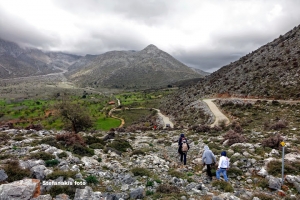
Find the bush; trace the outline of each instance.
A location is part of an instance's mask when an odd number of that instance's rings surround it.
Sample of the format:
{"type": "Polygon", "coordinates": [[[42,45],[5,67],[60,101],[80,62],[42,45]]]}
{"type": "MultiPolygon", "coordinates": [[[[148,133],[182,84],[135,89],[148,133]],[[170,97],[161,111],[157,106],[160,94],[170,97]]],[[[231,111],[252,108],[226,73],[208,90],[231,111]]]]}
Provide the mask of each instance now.
{"type": "Polygon", "coordinates": [[[47,179],[55,180],[57,178],[61,176],[64,177],[64,180],[68,179],[66,178],[71,178],[75,179],[75,175],[78,173],[74,171],[66,171],[56,170],[58,171],[53,171],[52,173],[47,175],[46,179],[49,180],[47,179]]]}
{"type": "Polygon", "coordinates": [[[75,154],[82,156],[93,156],[94,154],[94,150],[84,146],[80,144],[74,144],[71,149],[71,151],[75,154]]]}
{"type": "Polygon", "coordinates": [[[149,180],[148,180],[146,184],[146,187],[150,187],[153,186],[154,182],[149,180]]]}
{"type": "Polygon", "coordinates": [[[61,152],[63,153],[59,153],[57,156],[60,158],[68,157],[68,154],[65,152],[61,152]]]}
{"type": "Polygon", "coordinates": [[[33,143],[32,146],[35,146],[36,143],[36,145],[39,144],[47,144],[51,146],[53,146],[60,149],[63,149],[63,146],[56,141],[55,137],[49,136],[51,137],[46,137],[41,140],[35,140],[31,143],[33,143]]]}
{"type": "MultiPolygon", "coordinates": [[[[267,165],[267,170],[270,175],[276,176],[280,176],[282,172],[282,162],[278,160],[271,160],[267,165]]],[[[292,163],[290,162],[285,162],[284,170],[284,174],[289,175],[287,174],[298,175],[300,174],[300,161],[292,163]]]]}
{"type": "Polygon", "coordinates": [[[270,129],[273,130],[280,130],[286,128],[288,124],[287,121],[283,120],[280,120],[275,123],[271,125],[270,129]]]}
{"type": "Polygon", "coordinates": [[[213,181],[212,184],[212,186],[216,187],[226,192],[233,192],[234,190],[230,183],[223,181],[213,181]]]}
{"type": "Polygon", "coordinates": [[[76,187],[70,186],[52,186],[49,191],[49,194],[53,197],[55,197],[60,194],[67,194],[72,200],[75,197],[76,187]]]}
{"type": "Polygon", "coordinates": [[[30,155],[30,159],[35,159],[39,160],[40,159],[45,160],[43,161],[55,159],[55,156],[45,152],[41,151],[41,152],[34,153],[30,155]]]}
{"type": "Polygon", "coordinates": [[[21,180],[26,177],[29,178],[31,177],[31,173],[29,169],[22,169],[20,166],[18,161],[16,160],[11,160],[10,162],[9,160],[3,168],[8,177],[7,180],[9,182],[18,181],[16,180],[21,180]]]}
{"type": "Polygon", "coordinates": [[[101,139],[94,136],[87,136],[83,138],[86,144],[89,145],[96,143],[99,143],[103,145],[106,143],[101,139]]]}
{"type": "Polygon", "coordinates": [[[138,167],[131,169],[131,171],[134,175],[135,176],[146,176],[150,177],[151,176],[151,172],[148,170],[144,168],[141,168],[138,167]]]}
{"type": "Polygon", "coordinates": [[[99,182],[96,176],[91,175],[87,177],[84,179],[88,182],[87,183],[91,184],[95,184],[99,183],[99,182]]]}
{"type": "Polygon", "coordinates": [[[270,137],[265,139],[264,141],[263,139],[262,145],[263,147],[278,148],[280,147],[280,142],[284,141],[283,140],[283,139],[280,134],[276,134],[278,135],[270,136],[270,137]]]}
{"type": "Polygon", "coordinates": [[[169,194],[172,193],[180,193],[180,189],[178,187],[170,185],[164,184],[160,185],[156,188],[156,190],[157,192],[169,194]]]}
{"type": "Polygon", "coordinates": [[[103,149],[104,147],[104,145],[100,143],[94,143],[90,145],[89,144],[89,148],[96,149],[103,149]]]}
{"type": "Polygon", "coordinates": [[[259,181],[258,186],[264,189],[269,187],[269,185],[268,180],[264,179],[263,179],[259,181]]]}
{"type": "Polygon", "coordinates": [[[60,162],[58,160],[54,159],[55,160],[47,160],[45,161],[46,167],[52,167],[58,165],[60,162]]]}
{"type": "Polygon", "coordinates": [[[8,134],[4,133],[0,133],[0,144],[5,144],[10,138],[8,134]]]}
{"type": "Polygon", "coordinates": [[[245,137],[242,135],[232,130],[229,130],[224,136],[224,140],[223,142],[227,140],[228,140],[228,145],[231,146],[233,144],[238,143],[242,143],[246,141],[245,137]]]}
{"type": "Polygon", "coordinates": [[[107,146],[115,149],[122,152],[126,152],[128,148],[132,149],[132,148],[129,142],[125,140],[114,140],[113,142],[107,145],[107,146]]]}
{"type": "Polygon", "coordinates": [[[241,169],[237,168],[229,168],[229,170],[227,172],[228,176],[242,176],[243,175],[243,171],[241,169]]]}
{"type": "Polygon", "coordinates": [[[184,174],[181,172],[173,170],[171,170],[167,173],[170,175],[174,177],[181,178],[185,178],[185,174],[184,174]]]}
{"type": "Polygon", "coordinates": [[[81,144],[79,145],[85,146],[85,143],[83,139],[79,134],[71,133],[65,133],[63,134],[57,134],[56,136],[56,140],[60,142],[64,145],[71,146],[77,144],[81,144]]]}
{"type": "Polygon", "coordinates": [[[32,129],[38,131],[42,130],[43,128],[44,127],[40,124],[31,124],[28,126],[24,128],[27,130],[28,130],[32,129]]]}

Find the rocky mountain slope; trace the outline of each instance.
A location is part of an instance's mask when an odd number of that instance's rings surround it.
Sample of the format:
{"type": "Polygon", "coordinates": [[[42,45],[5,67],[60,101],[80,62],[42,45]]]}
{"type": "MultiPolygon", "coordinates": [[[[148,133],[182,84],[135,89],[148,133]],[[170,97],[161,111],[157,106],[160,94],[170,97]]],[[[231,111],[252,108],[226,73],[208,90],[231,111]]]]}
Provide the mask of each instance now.
{"type": "Polygon", "coordinates": [[[269,43],[250,53],[236,61],[228,65],[223,67],[210,75],[204,80],[200,82],[195,87],[202,95],[211,94],[217,95],[220,94],[227,94],[233,96],[253,97],[253,96],[269,98],[286,99],[300,99],[300,85],[299,81],[300,71],[300,26],[297,26],[285,34],[280,36],[269,43]]]}
{"type": "Polygon", "coordinates": [[[68,54],[57,52],[46,53],[37,49],[27,48],[21,48],[16,44],[12,42],[7,41],[0,39],[0,78],[12,78],[34,76],[43,75],[53,73],[62,72],[61,68],[66,69],[77,60],[80,56],[68,54]]]}
{"type": "Polygon", "coordinates": [[[82,86],[86,86],[95,87],[102,86],[114,88],[147,88],[165,86],[181,80],[203,77],[202,75],[178,61],[168,54],[160,50],[153,45],[149,45],[145,49],[136,52],[132,51],[112,51],[100,55],[95,58],[85,66],[80,68],[67,74],[69,79],[82,86]]]}
{"type": "Polygon", "coordinates": [[[201,79],[195,84],[180,88],[178,92],[170,96],[163,102],[160,108],[162,112],[172,116],[174,120],[181,122],[186,121],[182,124],[202,124],[204,119],[198,116],[199,109],[194,109],[200,106],[199,99],[207,97],[238,97],[276,99],[300,99],[300,51],[300,25],[290,31],[256,50],[244,56],[238,60],[201,79]]]}
{"type": "MultiPolygon", "coordinates": [[[[37,199],[99,199],[103,198],[112,199],[211,199],[252,199],[281,199],[286,196],[288,200],[299,198],[300,187],[299,166],[297,147],[298,136],[288,135],[284,138],[289,150],[285,156],[286,162],[285,186],[281,187],[281,176],[280,153],[276,143],[265,143],[269,133],[255,131],[245,134],[238,124],[232,124],[230,127],[216,131],[212,129],[190,131],[186,130],[164,130],[141,132],[114,132],[80,133],[78,138],[61,131],[31,130],[25,130],[9,129],[0,131],[0,148],[1,152],[0,161],[0,195],[11,198],[37,199]],[[228,171],[229,183],[222,181],[208,180],[201,159],[203,149],[205,145],[209,146],[219,160],[221,151],[226,150],[231,163],[228,171]],[[182,132],[188,139],[190,147],[187,158],[187,165],[183,166],[179,159],[177,151],[178,146],[177,139],[182,132]],[[234,137],[228,137],[229,131],[234,137]],[[10,192],[14,190],[23,192],[10,192]]],[[[275,141],[273,134],[268,141],[275,141]]]]}

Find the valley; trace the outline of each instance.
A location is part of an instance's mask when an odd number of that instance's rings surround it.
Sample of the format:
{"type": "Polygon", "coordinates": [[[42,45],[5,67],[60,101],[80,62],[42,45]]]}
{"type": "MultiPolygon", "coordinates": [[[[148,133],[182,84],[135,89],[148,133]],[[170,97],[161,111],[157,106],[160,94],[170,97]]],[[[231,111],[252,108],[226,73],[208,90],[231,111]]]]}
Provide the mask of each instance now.
{"type": "Polygon", "coordinates": [[[43,200],[62,199],[214,199],[254,200],[270,199],[299,199],[300,187],[300,138],[299,65],[300,25],[269,43],[210,74],[191,69],[154,45],[150,45],[139,51],[112,51],[97,55],[80,56],[58,52],[45,52],[35,49],[25,49],[12,42],[0,40],[0,200],[4,195],[10,198],[43,200]],[[202,159],[203,149],[207,144],[218,160],[222,152],[226,151],[231,164],[228,170],[229,181],[216,180],[216,167],[212,165],[213,179],[208,179],[202,159]],[[187,154],[187,165],[183,165],[178,156],[178,136],[183,133],[188,140],[190,148],[187,154]],[[70,181],[71,187],[61,184],[48,186],[48,182],[64,183],[70,181]],[[284,175],[282,180],[282,156],[284,156],[284,175]],[[17,187],[22,192],[10,193],[17,187]]]}

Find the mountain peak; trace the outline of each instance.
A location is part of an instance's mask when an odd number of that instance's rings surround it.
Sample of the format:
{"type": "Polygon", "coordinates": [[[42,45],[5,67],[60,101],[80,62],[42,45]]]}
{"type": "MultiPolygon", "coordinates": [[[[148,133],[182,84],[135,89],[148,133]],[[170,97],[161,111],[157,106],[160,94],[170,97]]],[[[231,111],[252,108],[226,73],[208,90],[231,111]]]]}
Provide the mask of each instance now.
{"type": "Polygon", "coordinates": [[[144,49],[158,49],[155,45],[151,44],[149,45],[144,49]]]}
{"type": "Polygon", "coordinates": [[[157,53],[161,50],[159,49],[155,46],[156,45],[151,44],[149,45],[141,51],[144,51],[142,52],[151,53],[157,53]]]}

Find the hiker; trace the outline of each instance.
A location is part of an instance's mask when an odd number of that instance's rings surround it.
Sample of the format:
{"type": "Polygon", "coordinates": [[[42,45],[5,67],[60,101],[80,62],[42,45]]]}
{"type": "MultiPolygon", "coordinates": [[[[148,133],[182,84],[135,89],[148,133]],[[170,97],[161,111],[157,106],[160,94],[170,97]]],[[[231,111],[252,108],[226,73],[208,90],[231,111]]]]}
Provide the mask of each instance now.
{"type": "Polygon", "coordinates": [[[226,182],[228,182],[227,171],[229,167],[229,160],[227,156],[226,155],[226,151],[222,151],[221,154],[221,156],[219,160],[218,168],[216,172],[216,176],[217,180],[220,180],[220,174],[222,173],[224,178],[226,182]]]}
{"type": "Polygon", "coordinates": [[[210,181],[212,180],[212,178],[211,167],[216,163],[216,159],[214,154],[213,153],[206,144],[204,147],[204,151],[202,157],[203,164],[206,165],[207,169],[207,175],[210,181]]]}
{"type": "Polygon", "coordinates": [[[189,149],[190,148],[188,143],[187,142],[186,138],[182,137],[181,138],[181,144],[180,142],[178,151],[180,154],[180,161],[184,163],[185,166],[186,164],[186,159],[187,153],[189,149]]]}

